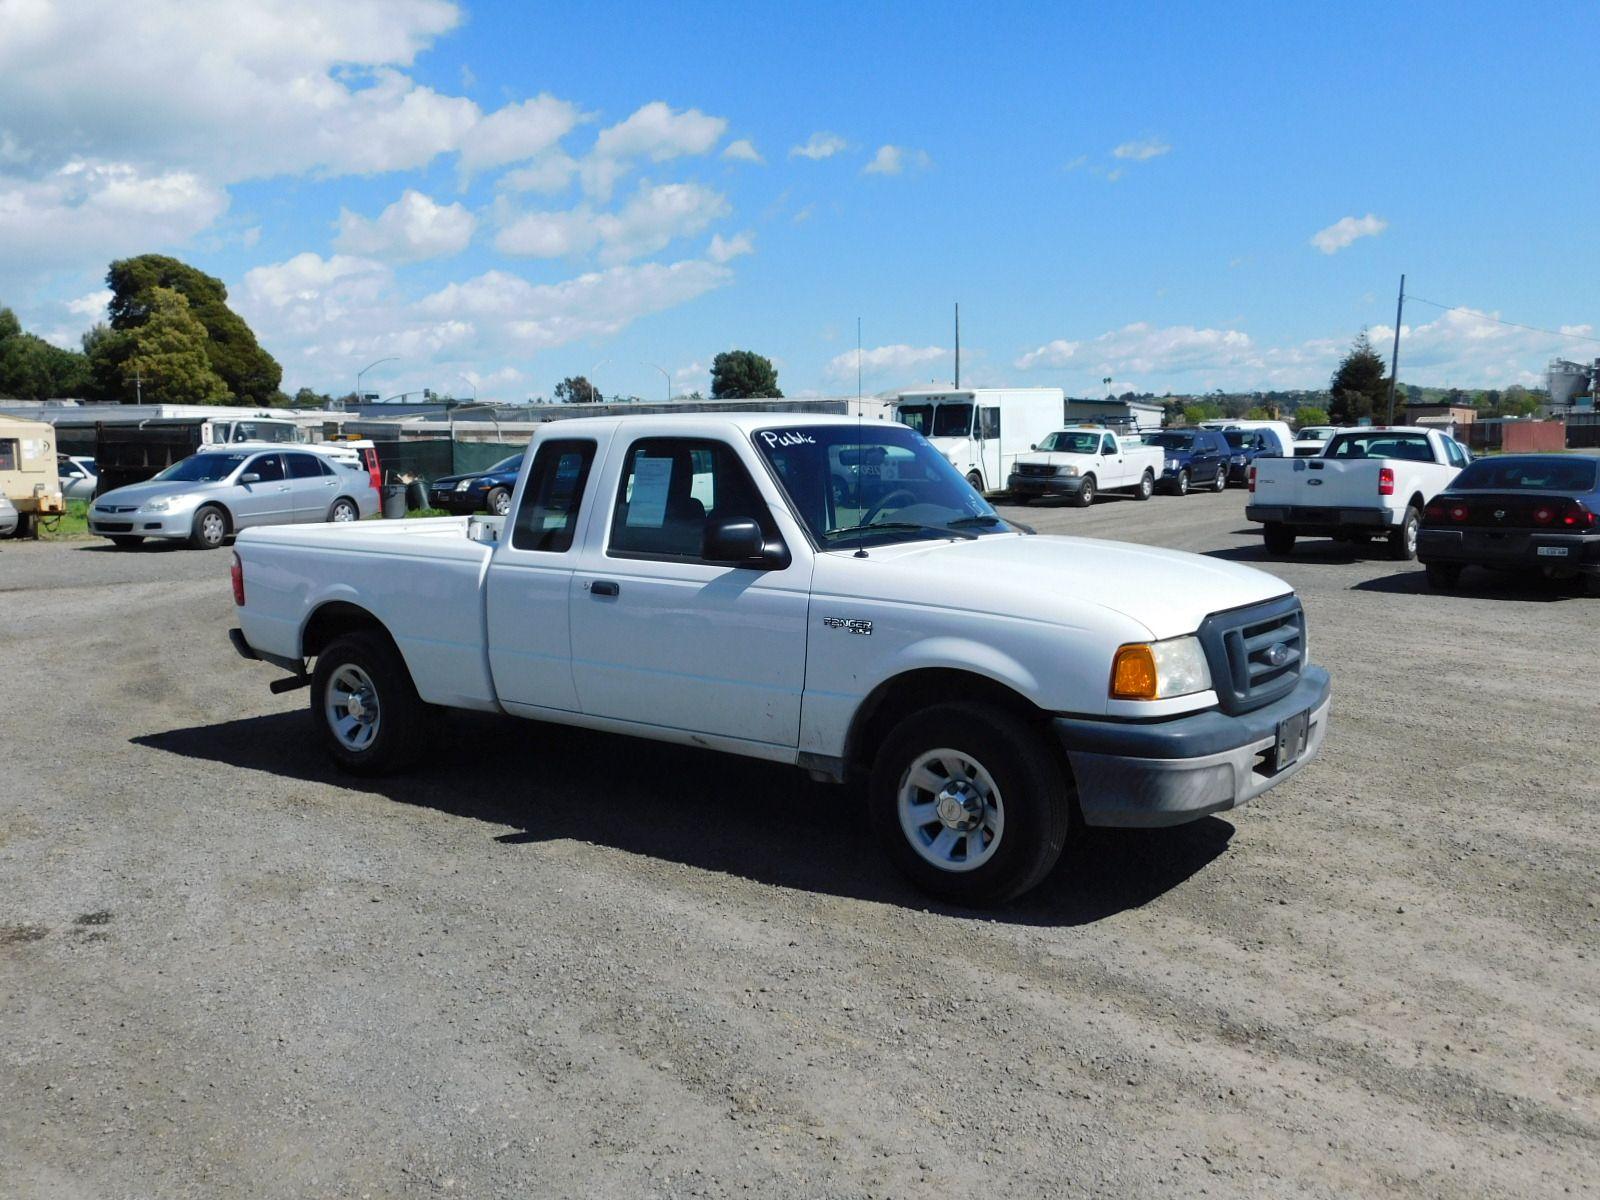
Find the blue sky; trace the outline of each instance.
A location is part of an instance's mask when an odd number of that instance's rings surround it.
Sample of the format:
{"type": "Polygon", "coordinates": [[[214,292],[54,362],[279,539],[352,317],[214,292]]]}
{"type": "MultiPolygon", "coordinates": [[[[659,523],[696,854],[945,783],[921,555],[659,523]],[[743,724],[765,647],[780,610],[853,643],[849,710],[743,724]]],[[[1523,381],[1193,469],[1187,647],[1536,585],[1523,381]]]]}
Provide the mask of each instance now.
{"type": "Polygon", "coordinates": [[[1592,4],[1327,5],[630,5],[266,0],[204,5],[0,0],[0,295],[31,327],[68,344],[96,317],[110,257],[161,249],[220,276],[294,386],[345,392],[364,363],[393,355],[366,380],[383,394],[425,387],[510,401],[548,393],[562,375],[591,372],[602,391],[661,396],[701,388],[717,351],[744,346],[772,356],[790,395],[854,390],[856,317],[862,318],[867,391],[949,378],[952,302],[963,303],[963,377],[974,382],[1172,390],[1321,386],[1360,327],[1386,341],[1400,272],[1415,295],[1473,310],[1410,305],[1403,328],[1402,379],[1476,387],[1537,382],[1550,355],[1596,356],[1594,177],[1600,134],[1584,53],[1600,42],[1600,9],[1592,4]],[[1488,322],[1484,315],[1567,333],[1537,333],[1488,322]]]}

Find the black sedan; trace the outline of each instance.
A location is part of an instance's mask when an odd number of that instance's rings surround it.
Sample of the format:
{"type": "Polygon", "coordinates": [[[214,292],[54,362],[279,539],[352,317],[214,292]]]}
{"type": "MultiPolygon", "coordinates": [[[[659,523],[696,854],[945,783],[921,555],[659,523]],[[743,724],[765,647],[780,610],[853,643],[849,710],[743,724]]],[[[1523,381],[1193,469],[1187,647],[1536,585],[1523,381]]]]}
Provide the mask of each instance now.
{"type": "Polygon", "coordinates": [[[1447,489],[1427,504],[1419,534],[1418,557],[1425,565],[1429,583],[1438,589],[1456,587],[1465,566],[1471,565],[1564,578],[1588,575],[1591,591],[1600,585],[1600,459],[1575,455],[1508,455],[1479,460],[1465,468],[1447,489]]]}
{"type": "Polygon", "coordinates": [[[524,457],[520,453],[493,465],[483,472],[450,476],[434,480],[427,493],[432,507],[459,514],[486,511],[494,515],[505,515],[509,512],[511,498],[524,457]]]}

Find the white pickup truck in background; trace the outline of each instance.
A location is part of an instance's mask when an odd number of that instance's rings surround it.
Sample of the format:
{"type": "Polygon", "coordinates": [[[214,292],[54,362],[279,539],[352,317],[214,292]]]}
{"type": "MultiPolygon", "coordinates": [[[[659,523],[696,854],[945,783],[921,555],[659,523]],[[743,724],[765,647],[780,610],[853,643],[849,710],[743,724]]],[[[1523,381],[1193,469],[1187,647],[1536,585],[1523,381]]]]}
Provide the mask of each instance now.
{"type": "Polygon", "coordinates": [[[1419,526],[1425,504],[1446,487],[1472,459],[1465,447],[1438,431],[1414,427],[1363,427],[1335,432],[1321,456],[1258,460],[1251,473],[1246,518],[1262,524],[1266,548],[1273,553],[1288,554],[1299,536],[1325,536],[1348,542],[1380,537],[1387,540],[1392,558],[1408,562],[1416,557],[1419,526]]]}
{"type": "Polygon", "coordinates": [[[1163,468],[1163,450],[1096,427],[1056,431],[1032,448],[1032,452],[1018,456],[1008,478],[1008,490],[1015,501],[1024,505],[1035,496],[1067,496],[1079,507],[1088,507],[1098,492],[1123,491],[1142,501],[1150,498],[1163,468]]]}
{"type": "Polygon", "coordinates": [[[542,426],[526,455],[509,516],[247,529],[236,540],[233,584],[240,628],[230,632],[239,653],[292,671],[273,690],[311,686],[310,714],[334,761],[354,772],[396,771],[421,749],[433,705],[498,712],[792,763],[822,779],[862,784],[871,821],[891,858],[923,889],[965,904],[1000,902],[1042,881],[1080,825],[1170,826],[1242,804],[1288,778],[1320,749],[1329,716],[1329,676],[1307,662],[1304,613],[1291,588],[1269,574],[1206,557],[1095,540],[1032,536],[1005,522],[922,435],[900,424],[781,414],[679,415],[571,419],[542,426]],[[831,477],[840,460],[858,468],[844,498],[831,477]]]}

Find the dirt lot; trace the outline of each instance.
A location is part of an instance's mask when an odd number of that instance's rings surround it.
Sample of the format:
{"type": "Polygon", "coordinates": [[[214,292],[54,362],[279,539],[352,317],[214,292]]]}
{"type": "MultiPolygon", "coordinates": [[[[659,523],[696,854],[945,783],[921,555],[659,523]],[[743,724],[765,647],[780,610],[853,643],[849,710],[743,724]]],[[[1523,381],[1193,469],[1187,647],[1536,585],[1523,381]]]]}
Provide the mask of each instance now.
{"type": "MultiPolygon", "coordinates": [[[[302,693],[271,697],[272,672],[232,654],[226,553],[0,543],[0,677],[6,681],[0,782],[0,1192],[23,1197],[404,1196],[1535,1196],[1600,1194],[1600,872],[1596,735],[1600,600],[1478,577],[1461,595],[1430,594],[1418,569],[1317,541],[1270,568],[1300,589],[1310,616],[1312,654],[1333,672],[1336,716],[1323,757],[1254,807],[1164,833],[1084,836],[1041,893],[983,917],[933,908],[890,875],[843,796],[782,768],[529,724],[450,718],[425,770],[378,786],[335,776],[312,741],[302,693]]],[[[1041,529],[1151,542],[1252,563],[1262,558],[1238,493],[1026,510],[1041,529]]]]}

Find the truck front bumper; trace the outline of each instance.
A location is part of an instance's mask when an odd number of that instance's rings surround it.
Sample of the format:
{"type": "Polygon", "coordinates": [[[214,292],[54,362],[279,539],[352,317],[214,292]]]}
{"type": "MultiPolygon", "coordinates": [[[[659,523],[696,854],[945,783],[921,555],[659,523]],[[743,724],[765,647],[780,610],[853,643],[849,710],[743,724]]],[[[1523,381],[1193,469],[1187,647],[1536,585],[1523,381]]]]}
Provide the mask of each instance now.
{"type": "Polygon", "coordinates": [[[1166,721],[1131,723],[1061,716],[1052,722],[1073,769],[1081,812],[1087,825],[1139,828],[1177,825],[1242,805],[1291,777],[1315,757],[1324,741],[1331,704],[1330,680],[1326,670],[1308,666],[1296,688],[1282,699],[1248,713],[1230,716],[1217,709],[1166,721]],[[1292,761],[1279,765],[1279,740],[1287,721],[1291,728],[1303,713],[1306,718],[1304,747],[1292,761]]]}
{"type": "Polygon", "coordinates": [[[1008,489],[1012,494],[1031,495],[1076,495],[1081,491],[1084,477],[1080,475],[1076,476],[1028,476],[1013,474],[1008,477],[1008,489]]]}
{"type": "Polygon", "coordinates": [[[1331,534],[1353,528],[1387,529],[1398,524],[1404,512],[1380,507],[1372,508],[1357,508],[1334,506],[1277,506],[1246,504],[1246,519],[1256,522],[1282,524],[1300,532],[1331,534]]]}

